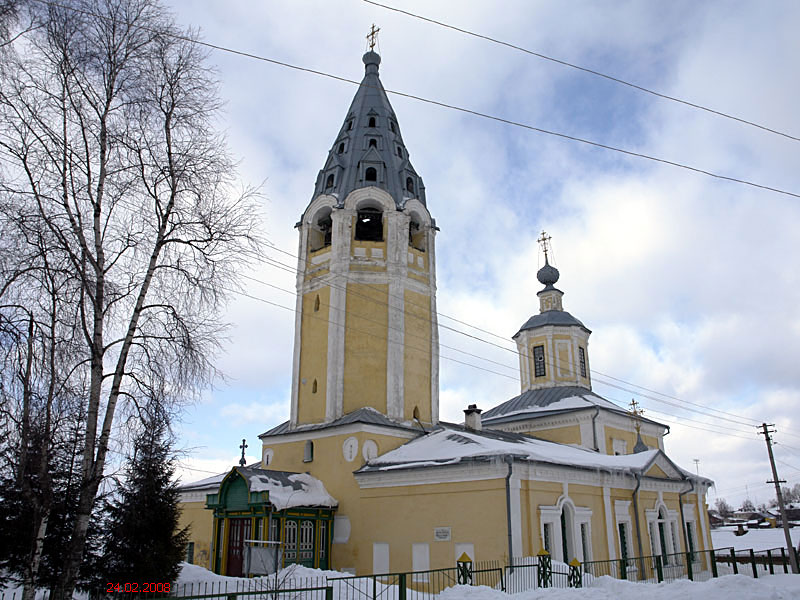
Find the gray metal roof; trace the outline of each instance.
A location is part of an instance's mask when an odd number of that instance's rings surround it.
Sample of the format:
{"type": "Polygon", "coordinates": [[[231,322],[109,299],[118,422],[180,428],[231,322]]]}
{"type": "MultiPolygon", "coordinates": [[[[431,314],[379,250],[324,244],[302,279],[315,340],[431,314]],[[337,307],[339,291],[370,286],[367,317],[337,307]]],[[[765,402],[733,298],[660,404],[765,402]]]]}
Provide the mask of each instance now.
{"type": "Polygon", "coordinates": [[[533,316],[528,319],[528,320],[520,329],[514,337],[523,331],[549,325],[556,326],[576,326],[580,327],[589,333],[592,333],[583,323],[566,311],[550,310],[533,316]]]}
{"type": "Polygon", "coordinates": [[[482,416],[482,420],[487,420],[492,418],[533,408],[543,408],[567,398],[580,397],[594,404],[601,402],[605,404],[609,402],[587,388],[576,386],[561,386],[529,390],[485,412],[482,416]]]}
{"type": "Polygon", "coordinates": [[[312,200],[322,193],[336,194],[341,205],[348,194],[359,187],[375,186],[386,190],[394,199],[398,208],[403,208],[407,198],[418,198],[424,206],[426,202],[424,184],[409,161],[409,154],[401,137],[399,124],[378,75],[380,56],[371,50],[364,55],[365,75],[354,97],[343,124],[332,146],[325,164],[318,176],[312,200]],[[365,181],[365,170],[370,167],[377,169],[377,181],[365,181]],[[333,175],[334,184],[331,188],[327,184],[330,175],[333,175]],[[371,140],[375,141],[376,147],[370,147],[371,140]],[[370,119],[374,119],[374,126],[370,127],[370,119]]]}
{"type": "Polygon", "coordinates": [[[287,421],[266,432],[259,435],[259,439],[264,437],[319,430],[344,425],[355,423],[361,423],[388,427],[421,433],[420,429],[414,427],[410,427],[396,422],[374,409],[370,407],[363,407],[345,415],[331,422],[305,425],[302,425],[294,428],[290,428],[290,422],[287,421]]]}
{"type": "MultiPolygon", "coordinates": [[[[584,410],[595,407],[621,414],[630,416],[627,411],[586,388],[578,386],[555,386],[541,389],[529,390],[507,401],[484,412],[481,419],[488,424],[497,424],[510,421],[524,420],[533,417],[542,417],[554,414],[584,410]],[[567,408],[561,408],[554,406],[552,410],[546,409],[562,400],[576,397],[586,400],[586,406],[567,408]]],[[[640,416],[641,421],[661,426],[666,428],[667,426],[656,421],[640,416]]]]}

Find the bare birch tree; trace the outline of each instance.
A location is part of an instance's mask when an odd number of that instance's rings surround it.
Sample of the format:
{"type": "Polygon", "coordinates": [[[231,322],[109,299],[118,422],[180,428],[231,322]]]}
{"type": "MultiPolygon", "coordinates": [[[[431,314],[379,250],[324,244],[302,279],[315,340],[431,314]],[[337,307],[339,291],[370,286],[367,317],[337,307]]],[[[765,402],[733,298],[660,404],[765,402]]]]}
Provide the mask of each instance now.
{"type": "Polygon", "coordinates": [[[0,148],[4,165],[0,177],[4,226],[13,233],[15,256],[31,256],[3,271],[0,299],[39,298],[42,274],[52,275],[60,286],[55,309],[60,326],[77,333],[70,341],[70,364],[59,370],[62,388],[83,389],[83,401],[73,408],[83,420],[78,507],[54,600],[71,599],[82,557],[91,513],[105,471],[118,410],[142,397],[177,403],[187,400],[215,374],[211,360],[221,337],[220,313],[227,291],[236,285],[236,273],[259,246],[257,207],[251,193],[233,193],[233,163],[213,124],[220,107],[213,75],[204,65],[205,57],[188,35],[178,32],[155,0],[74,0],[67,3],[28,6],[38,25],[7,47],[0,62],[0,148]],[[37,236],[48,241],[44,250],[36,244],[37,236]]]}

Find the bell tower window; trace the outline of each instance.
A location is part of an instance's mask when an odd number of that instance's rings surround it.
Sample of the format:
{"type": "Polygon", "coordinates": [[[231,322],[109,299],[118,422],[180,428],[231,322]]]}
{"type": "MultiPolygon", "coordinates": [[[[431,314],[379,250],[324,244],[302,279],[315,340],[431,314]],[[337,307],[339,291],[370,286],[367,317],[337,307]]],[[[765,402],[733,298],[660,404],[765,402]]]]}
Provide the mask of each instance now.
{"type": "Polygon", "coordinates": [[[313,225],[309,231],[309,247],[312,252],[322,249],[331,245],[332,239],[332,221],[330,208],[324,208],[317,216],[313,225]]]}
{"type": "Polygon", "coordinates": [[[334,184],[334,174],[329,174],[327,177],[325,185],[325,189],[328,190],[333,188],[334,184]]]}
{"type": "Polygon", "coordinates": [[[383,233],[382,214],[378,209],[372,208],[365,208],[358,210],[355,234],[355,239],[362,241],[383,241],[383,233]]]}
{"type": "Polygon", "coordinates": [[[369,145],[368,143],[369,148],[377,148],[377,140],[373,138],[369,140],[369,145]]]}
{"type": "Polygon", "coordinates": [[[365,180],[368,181],[377,181],[377,171],[374,167],[370,167],[365,170],[365,180]]]}
{"type": "Polygon", "coordinates": [[[579,365],[580,373],[582,377],[587,377],[586,361],[585,350],[583,347],[579,347],[579,365]]]}
{"type": "Polygon", "coordinates": [[[413,194],[414,192],[414,183],[412,178],[411,177],[407,177],[406,182],[406,189],[409,193],[413,194]]]}
{"type": "Polygon", "coordinates": [[[419,222],[412,220],[409,224],[409,246],[420,251],[425,252],[425,233],[421,229],[419,222]]]}
{"type": "Polygon", "coordinates": [[[344,151],[345,146],[344,142],[343,142],[339,144],[337,152],[338,154],[342,154],[344,151]]]}
{"type": "Polygon", "coordinates": [[[541,345],[533,347],[534,373],[535,377],[543,377],[546,375],[546,371],[544,357],[544,345],[541,345]]]}
{"type": "Polygon", "coordinates": [[[376,127],[376,121],[375,117],[371,117],[369,118],[368,127],[372,128],[376,127]]]}

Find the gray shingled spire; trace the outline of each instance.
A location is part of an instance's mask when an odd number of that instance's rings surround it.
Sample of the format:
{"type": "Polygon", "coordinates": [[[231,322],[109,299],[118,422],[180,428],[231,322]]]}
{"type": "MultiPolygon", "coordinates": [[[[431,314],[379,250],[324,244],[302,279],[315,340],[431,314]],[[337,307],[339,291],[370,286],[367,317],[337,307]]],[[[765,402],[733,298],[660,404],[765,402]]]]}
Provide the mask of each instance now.
{"type": "Polygon", "coordinates": [[[369,186],[379,187],[391,194],[399,208],[403,208],[408,198],[417,198],[425,205],[425,190],[422,180],[417,174],[409,161],[396,117],[378,75],[380,56],[372,50],[363,55],[365,75],[353,100],[342,127],[330,151],[324,167],[319,173],[312,199],[323,193],[335,194],[341,206],[348,194],[358,188],[369,186]]]}

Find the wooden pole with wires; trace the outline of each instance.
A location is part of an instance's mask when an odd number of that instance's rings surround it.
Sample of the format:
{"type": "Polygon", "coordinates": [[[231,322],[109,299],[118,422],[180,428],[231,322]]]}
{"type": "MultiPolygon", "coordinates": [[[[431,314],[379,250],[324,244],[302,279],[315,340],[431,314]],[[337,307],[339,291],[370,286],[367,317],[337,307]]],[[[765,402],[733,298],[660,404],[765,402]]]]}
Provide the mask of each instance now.
{"type": "Polygon", "coordinates": [[[759,433],[765,436],[769,458],[773,476],[773,480],[766,483],[774,483],[776,491],[777,500],[780,512],[790,562],[793,573],[798,574],[798,569],[797,556],[795,552],[791,538],[787,516],[780,486],[781,483],[785,483],[785,480],[779,480],[772,449],[772,441],[770,434],[776,430],[768,427],[774,427],[774,424],[769,425],[764,423],[757,428],[761,430],[759,433]]]}

